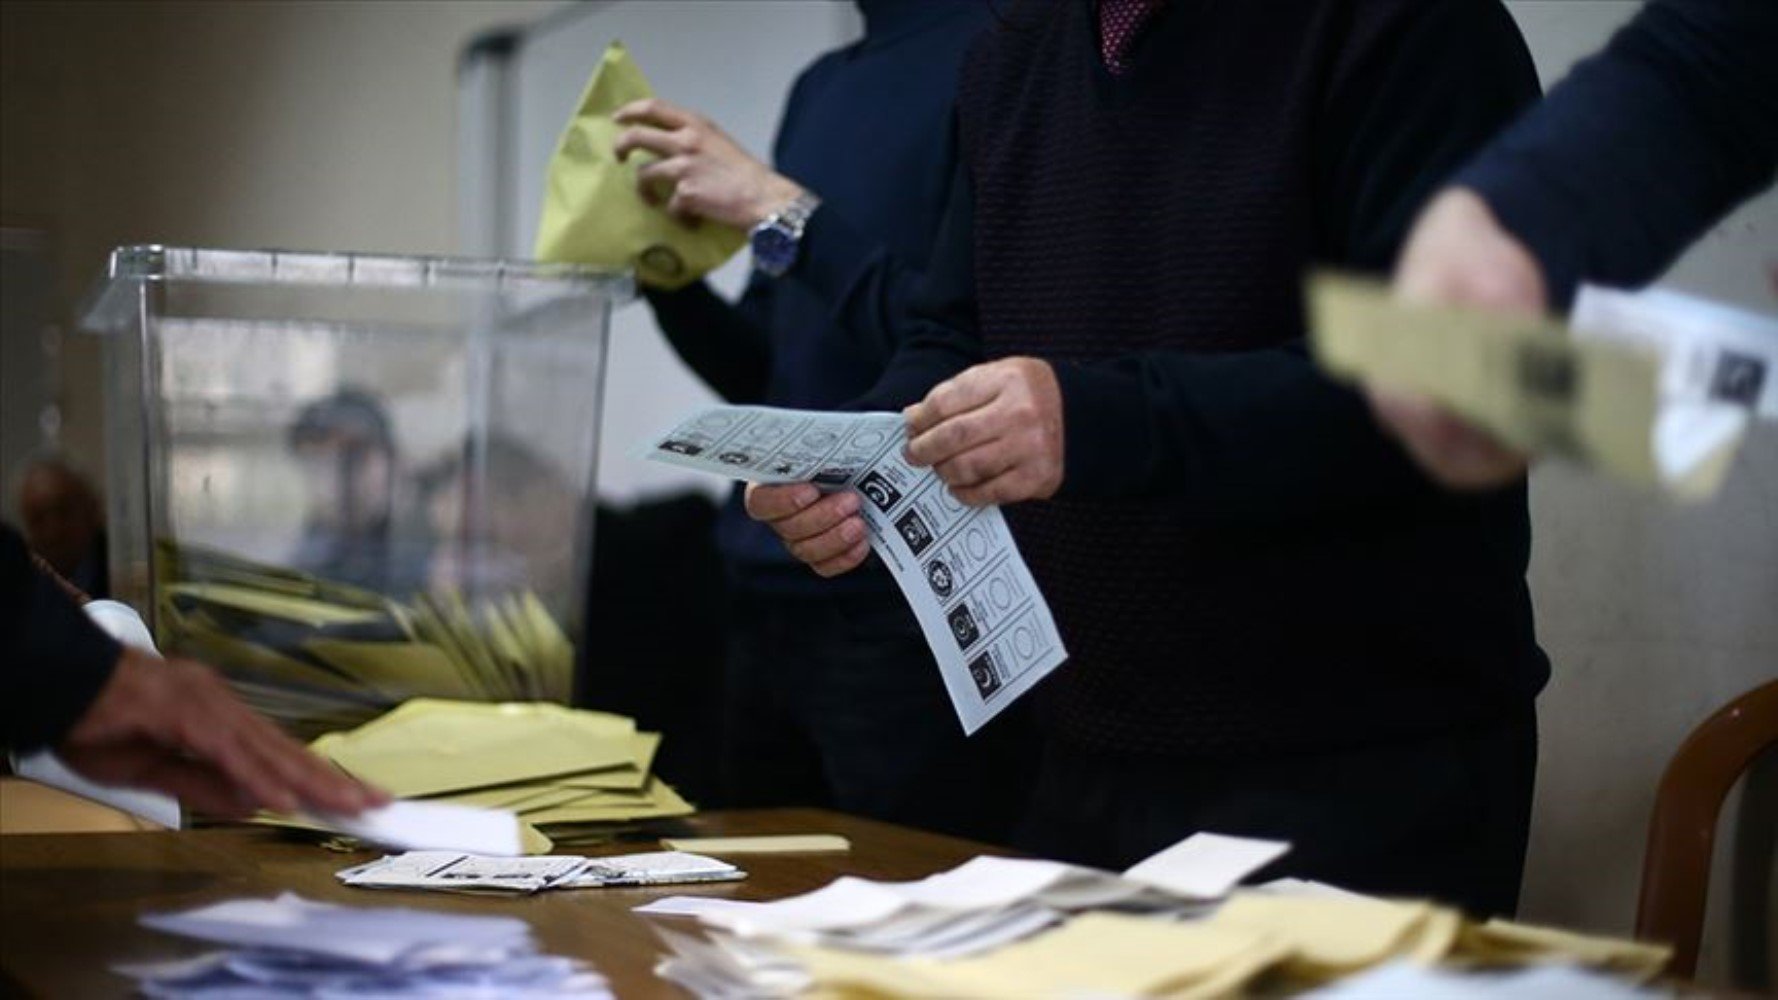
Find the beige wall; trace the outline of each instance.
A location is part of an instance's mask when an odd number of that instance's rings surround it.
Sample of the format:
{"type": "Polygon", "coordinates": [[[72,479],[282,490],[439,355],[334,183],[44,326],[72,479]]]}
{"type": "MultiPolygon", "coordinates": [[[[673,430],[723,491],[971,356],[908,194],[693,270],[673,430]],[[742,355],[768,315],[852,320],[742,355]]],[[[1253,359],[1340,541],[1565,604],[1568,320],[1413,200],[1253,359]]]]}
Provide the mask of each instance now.
{"type": "MultiPolygon", "coordinates": [[[[0,211],[8,223],[44,227],[54,242],[57,319],[63,321],[113,245],[139,243],[427,252],[455,250],[455,60],[464,41],[492,25],[527,22],[558,6],[561,0],[363,0],[359,2],[7,2],[0,4],[4,75],[0,86],[0,211]]],[[[102,444],[94,345],[87,337],[68,337],[61,399],[67,448],[97,468],[102,444]]]]}

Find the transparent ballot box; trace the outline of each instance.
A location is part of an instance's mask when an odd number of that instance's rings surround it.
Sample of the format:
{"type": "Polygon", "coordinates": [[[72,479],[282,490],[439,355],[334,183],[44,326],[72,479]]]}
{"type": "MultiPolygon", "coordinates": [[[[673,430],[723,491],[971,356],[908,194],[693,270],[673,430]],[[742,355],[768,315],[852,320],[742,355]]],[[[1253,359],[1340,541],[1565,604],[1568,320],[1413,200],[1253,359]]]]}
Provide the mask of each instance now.
{"type": "Polygon", "coordinates": [[[164,652],[197,657],[221,669],[254,705],[303,735],[356,725],[411,697],[567,701],[590,556],[598,420],[610,310],[632,293],[627,274],[525,262],[148,247],[118,248],[85,311],[84,326],[105,335],[108,514],[114,594],[144,612],[164,652]]]}

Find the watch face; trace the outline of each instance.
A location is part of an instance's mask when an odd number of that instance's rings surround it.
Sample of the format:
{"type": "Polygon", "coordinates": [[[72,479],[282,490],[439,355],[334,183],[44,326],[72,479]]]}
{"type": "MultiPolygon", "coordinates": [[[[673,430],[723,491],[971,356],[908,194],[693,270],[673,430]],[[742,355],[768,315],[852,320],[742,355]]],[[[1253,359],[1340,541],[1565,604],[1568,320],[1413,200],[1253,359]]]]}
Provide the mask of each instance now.
{"type": "Polygon", "coordinates": [[[795,261],[797,242],[788,232],[776,226],[767,226],[755,231],[750,238],[755,265],[761,270],[773,275],[785,273],[795,261]]]}

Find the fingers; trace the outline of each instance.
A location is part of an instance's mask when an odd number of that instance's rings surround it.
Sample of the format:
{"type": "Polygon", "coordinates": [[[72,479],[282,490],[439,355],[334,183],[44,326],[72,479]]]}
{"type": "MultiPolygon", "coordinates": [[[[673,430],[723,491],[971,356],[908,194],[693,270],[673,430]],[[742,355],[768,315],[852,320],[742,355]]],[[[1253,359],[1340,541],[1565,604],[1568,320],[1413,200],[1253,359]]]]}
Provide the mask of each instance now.
{"type": "Polygon", "coordinates": [[[676,129],[684,127],[697,120],[692,113],[668,101],[655,97],[651,97],[630,102],[619,108],[612,116],[614,121],[623,125],[651,125],[661,129],[676,129]]]}
{"type": "Polygon", "coordinates": [[[688,131],[668,131],[646,127],[632,127],[620,133],[613,146],[614,155],[621,163],[637,150],[642,150],[664,158],[684,155],[694,151],[696,144],[695,139],[688,131]]]}
{"type": "Polygon", "coordinates": [[[744,507],[751,518],[764,522],[774,522],[797,513],[820,499],[822,495],[817,487],[807,483],[784,485],[769,485],[749,484],[744,492],[744,507]]]}
{"type": "Polygon", "coordinates": [[[921,435],[944,421],[988,404],[998,395],[1003,383],[993,365],[984,365],[972,368],[932,389],[924,399],[903,410],[910,436],[921,435]]]}
{"type": "Polygon", "coordinates": [[[910,463],[919,466],[944,466],[968,452],[990,446],[1008,432],[1009,413],[995,405],[997,398],[986,405],[958,416],[948,418],[909,438],[905,453],[910,463]]]}
{"type": "Polygon", "coordinates": [[[1461,489],[1487,489],[1508,485],[1526,474],[1529,458],[1501,444],[1487,433],[1473,427],[1431,401],[1415,395],[1373,387],[1366,390],[1373,412],[1381,426],[1398,441],[1428,476],[1447,487],[1461,489]]]}
{"type": "Polygon", "coordinates": [[[791,554],[823,576],[831,576],[848,571],[862,562],[869,552],[868,533],[860,515],[860,498],[855,492],[845,492],[823,495],[811,484],[798,484],[790,486],[749,486],[743,500],[750,516],[769,524],[784,542],[791,554]]]}
{"type": "Polygon", "coordinates": [[[834,577],[854,569],[868,557],[870,551],[868,540],[858,543],[838,556],[811,565],[811,569],[822,577],[834,577]]]}
{"type": "MultiPolygon", "coordinates": [[[[1017,464],[1017,456],[1005,440],[996,440],[955,454],[933,465],[933,471],[962,499],[962,489],[982,486],[1013,470],[1017,464]]],[[[928,434],[935,434],[957,421],[951,421],[928,434]]]]}

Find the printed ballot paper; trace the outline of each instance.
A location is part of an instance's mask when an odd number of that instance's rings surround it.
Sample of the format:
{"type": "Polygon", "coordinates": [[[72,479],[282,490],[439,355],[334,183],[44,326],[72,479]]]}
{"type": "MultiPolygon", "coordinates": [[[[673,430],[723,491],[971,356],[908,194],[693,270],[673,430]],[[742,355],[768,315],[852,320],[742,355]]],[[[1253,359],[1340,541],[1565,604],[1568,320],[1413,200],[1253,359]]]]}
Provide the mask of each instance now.
{"type": "Polygon", "coordinates": [[[1396,300],[1382,284],[1320,273],[1309,282],[1312,339],[1318,360],[1332,375],[1415,391],[1434,399],[1518,449],[1570,457],[1630,482],[1657,486],[1684,500],[1707,499],[1719,488],[1754,412],[1766,403],[1763,387],[1773,361],[1755,352],[1767,338],[1757,332],[1762,320],[1719,307],[1700,308],[1695,300],[1609,295],[1588,310],[1584,301],[1571,327],[1552,319],[1516,317],[1479,310],[1411,304],[1396,300]],[[1740,317],[1732,342],[1720,336],[1723,314],[1740,317]]]}
{"type": "Polygon", "coordinates": [[[826,490],[853,490],[860,494],[872,549],[887,567],[915,613],[965,731],[970,734],[1026,692],[1067,657],[1049,609],[1030,574],[997,507],[972,508],[958,502],[933,471],[911,467],[903,457],[905,426],[900,414],[814,412],[750,406],[718,406],[697,411],[643,448],[642,457],[742,481],[771,484],[811,482],[826,490]]]}
{"type": "Polygon", "coordinates": [[[226,946],[223,950],[181,959],[114,966],[115,971],[134,980],[143,994],[153,997],[416,997],[609,998],[607,982],[580,961],[539,953],[527,922],[512,917],[451,914],[392,907],[356,907],[321,904],[288,893],[274,899],[236,899],[182,912],[144,915],[143,925],[165,933],[226,946]]]}
{"type": "Polygon", "coordinates": [[[626,887],[739,880],[745,877],[745,871],[716,859],[677,851],[655,852],[597,858],[563,855],[524,857],[490,857],[446,851],[414,851],[341,870],[335,876],[346,885],[367,888],[428,890],[458,892],[530,893],[548,889],[626,887]]]}

